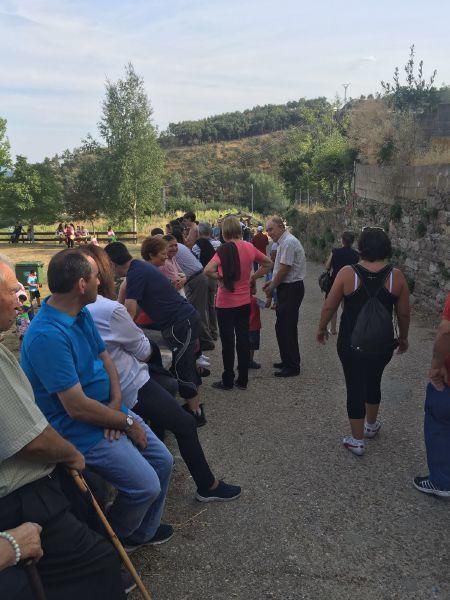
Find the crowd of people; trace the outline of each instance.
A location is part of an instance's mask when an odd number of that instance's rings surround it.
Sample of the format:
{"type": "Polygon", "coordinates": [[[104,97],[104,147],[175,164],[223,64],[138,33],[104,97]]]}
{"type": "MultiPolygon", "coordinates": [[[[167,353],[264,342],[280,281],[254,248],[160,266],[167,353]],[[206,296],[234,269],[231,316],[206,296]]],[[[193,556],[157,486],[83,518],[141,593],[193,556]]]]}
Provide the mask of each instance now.
{"type": "MultiPolygon", "coordinates": [[[[275,330],[280,360],[274,364],[276,378],[299,377],[301,370],[298,330],[299,312],[305,293],[306,259],[303,247],[279,216],[271,217],[252,234],[250,225],[229,214],[217,224],[197,223],[194,212],[167,224],[165,231],[156,227],[141,245],[141,260],[134,258],[125,245],[112,238],[104,249],[95,244],[67,248],[53,256],[48,267],[49,296],[21,330],[21,364],[0,344],[0,375],[4,399],[0,407],[3,434],[0,439],[0,588],[9,599],[33,597],[25,571],[16,565],[28,560],[35,561],[48,598],[123,598],[132,587],[111,545],[96,527],[89,505],[82,503],[66,468],[82,471],[103,500],[109,521],[128,554],[143,546],[166,543],[173,535],[173,527],[163,519],[165,503],[174,459],[164,443],[166,430],[172,432],[196,487],[195,498],[202,503],[238,500],[242,487],[216,478],[199,440],[197,429],[207,424],[201,383],[210,375],[208,352],[221,342],[223,369],[221,378],[211,384],[216,390],[245,392],[249,385],[249,369],[261,369],[254,353],[260,348],[260,307],[276,306],[275,330]],[[256,297],[256,281],[264,277],[265,302],[256,297]],[[169,369],[162,361],[161,344],[172,353],[169,369]]],[[[356,236],[344,231],[341,248],[334,249],[326,264],[331,281],[321,313],[316,340],[322,344],[337,332],[336,313],[343,307],[336,345],[347,387],[347,411],[351,433],[343,438],[344,447],[358,457],[367,451],[366,441],[380,432],[381,378],[394,352],[407,352],[410,314],[408,285],[402,272],[389,263],[392,252],[389,236],[380,228],[365,228],[358,237],[358,251],[352,248],[356,236]]],[[[435,344],[426,403],[425,436],[430,474],[413,480],[420,492],[450,497],[450,389],[447,382],[450,365],[450,294],[435,344]]],[[[20,294],[11,264],[0,256],[0,330],[5,332],[20,315],[25,321],[31,307],[20,294]]]]}

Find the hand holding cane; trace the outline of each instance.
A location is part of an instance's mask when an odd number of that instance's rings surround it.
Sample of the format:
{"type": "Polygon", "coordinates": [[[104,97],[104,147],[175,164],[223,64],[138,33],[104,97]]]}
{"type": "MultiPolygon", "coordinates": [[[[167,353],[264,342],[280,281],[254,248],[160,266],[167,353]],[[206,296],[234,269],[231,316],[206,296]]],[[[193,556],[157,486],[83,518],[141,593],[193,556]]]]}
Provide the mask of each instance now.
{"type": "Polygon", "coordinates": [[[109,523],[81,473],[71,468],[69,471],[79,489],[83,494],[87,493],[98,516],[110,538],[112,543],[119,554],[123,563],[135,581],[140,592],[145,600],[152,600],[141,579],[135,569],[123,546],[109,523]]]}

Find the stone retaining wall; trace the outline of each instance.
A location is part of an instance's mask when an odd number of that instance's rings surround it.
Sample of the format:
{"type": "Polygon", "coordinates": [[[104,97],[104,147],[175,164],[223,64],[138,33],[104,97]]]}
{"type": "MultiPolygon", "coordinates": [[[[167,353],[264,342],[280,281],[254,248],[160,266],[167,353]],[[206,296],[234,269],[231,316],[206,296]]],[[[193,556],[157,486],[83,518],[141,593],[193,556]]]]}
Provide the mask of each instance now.
{"type": "Polygon", "coordinates": [[[392,241],[394,252],[393,261],[405,272],[413,294],[413,301],[427,311],[440,312],[447,294],[450,290],[450,165],[439,167],[407,167],[394,174],[390,168],[358,165],[355,180],[355,197],[346,206],[309,213],[294,209],[288,214],[288,221],[305,246],[307,257],[324,262],[332,247],[340,246],[340,235],[348,228],[357,234],[365,226],[381,226],[388,232],[392,241]]]}

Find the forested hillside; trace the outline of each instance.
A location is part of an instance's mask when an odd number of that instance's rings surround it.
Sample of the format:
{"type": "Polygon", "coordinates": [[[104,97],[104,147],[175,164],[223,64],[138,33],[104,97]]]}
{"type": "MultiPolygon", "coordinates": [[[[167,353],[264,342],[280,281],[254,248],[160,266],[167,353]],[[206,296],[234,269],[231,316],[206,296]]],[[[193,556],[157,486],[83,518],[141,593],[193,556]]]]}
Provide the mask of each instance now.
{"type": "Polygon", "coordinates": [[[170,123],[167,129],[160,136],[160,143],[165,148],[177,146],[192,146],[200,144],[227,141],[265,134],[296,127],[306,128],[329,112],[330,105],[326,98],[321,97],[314,99],[307,99],[303,98],[280,105],[269,104],[262,106],[257,106],[247,110],[221,114],[198,120],[175,123],[170,123]]]}

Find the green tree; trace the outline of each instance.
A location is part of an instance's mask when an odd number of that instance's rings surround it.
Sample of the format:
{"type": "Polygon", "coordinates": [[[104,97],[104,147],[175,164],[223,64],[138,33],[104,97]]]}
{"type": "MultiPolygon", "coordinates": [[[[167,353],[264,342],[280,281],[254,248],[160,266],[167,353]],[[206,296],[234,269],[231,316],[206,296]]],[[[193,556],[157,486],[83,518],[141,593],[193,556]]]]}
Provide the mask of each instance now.
{"type": "Polygon", "coordinates": [[[249,178],[250,184],[253,188],[254,210],[263,214],[284,213],[289,204],[284,191],[283,185],[276,179],[272,176],[262,172],[260,173],[252,173],[249,178]]]}
{"type": "Polygon", "coordinates": [[[5,174],[5,171],[11,167],[10,148],[9,142],[6,136],[6,125],[7,123],[5,119],[0,118],[0,177],[5,174]]]}
{"type": "Polygon", "coordinates": [[[385,96],[393,106],[394,110],[401,112],[408,112],[421,113],[435,109],[439,101],[439,92],[434,85],[434,83],[437,72],[435,69],[427,82],[423,74],[423,59],[419,63],[416,75],[416,68],[415,47],[413,44],[410,48],[409,59],[404,67],[405,75],[405,83],[401,83],[399,67],[396,66],[393,77],[393,83],[381,81],[381,85],[385,93],[385,96]]]}
{"type": "Polygon", "coordinates": [[[106,160],[106,150],[100,147],[89,135],[87,139],[83,142],[83,146],[71,152],[67,151],[63,154],[61,168],[64,190],[64,201],[65,211],[71,219],[90,222],[92,231],[95,230],[94,222],[103,216],[104,212],[103,200],[104,200],[102,176],[104,170],[103,161],[106,160]]]}
{"type": "Polygon", "coordinates": [[[160,207],[160,189],[162,184],[163,164],[163,154],[157,140],[156,131],[152,123],[152,109],[144,88],[143,80],[138,76],[131,63],[125,68],[125,78],[116,82],[106,81],[106,95],[103,105],[103,113],[99,126],[99,131],[107,146],[107,150],[101,164],[105,205],[108,214],[116,220],[128,218],[132,215],[133,221],[133,229],[137,231],[137,219],[151,213],[153,209],[160,207]]]}
{"type": "Polygon", "coordinates": [[[331,135],[326,138],[322,143],[315,148],[312,160],[312,166],[316,183],[321,183],[326,184],[321,188],[331,198],[336,200],[348,191],[351,181],[353,170],[354,161],[356,157],[357,151],[350,146],[348,140],[337,131],[334,131],[331,135]]]}

